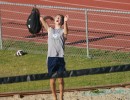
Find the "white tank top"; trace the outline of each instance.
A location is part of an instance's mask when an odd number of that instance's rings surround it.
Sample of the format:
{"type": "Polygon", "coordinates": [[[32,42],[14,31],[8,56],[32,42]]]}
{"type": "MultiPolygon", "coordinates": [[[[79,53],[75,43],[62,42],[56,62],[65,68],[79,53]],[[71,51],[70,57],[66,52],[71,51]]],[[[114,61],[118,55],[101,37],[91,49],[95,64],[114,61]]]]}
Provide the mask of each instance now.
{"type": "Polygon", "coordinates": [[[49,27],[48,32],[48,57],[64,57],[64,46],[65,42],[64,37],[64,33],[62,32],[64,32],[62,28],[56,29],[52,29],[54,28],[49,27]]]}

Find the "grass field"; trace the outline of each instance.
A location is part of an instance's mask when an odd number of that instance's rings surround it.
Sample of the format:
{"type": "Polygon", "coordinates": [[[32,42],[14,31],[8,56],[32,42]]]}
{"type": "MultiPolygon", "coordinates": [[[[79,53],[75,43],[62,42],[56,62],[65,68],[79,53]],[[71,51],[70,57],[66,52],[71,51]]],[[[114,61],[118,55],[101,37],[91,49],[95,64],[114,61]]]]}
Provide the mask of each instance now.
{"type": "MultiPolygon", "coordinates": [[[[43,73],[47,73],[46,60],[47,45],[45,44],[38,44],[31,42],[11,41],[7,41],[3,42],[4,49],[0,51],[0,77],[4,77],[22,75],[34,74],[43,73]],[[23,49],[29,53],[21,57],[18,57],[14,56],[15,52],[19,49],[23,49]]],[[[91,59],[87,58],[86,55],[86,49],[73,47],[70,46],[66,46],[65,53],[66,66],[67,70],[74,70],[91,68],[104,67],[116,65],[129,64],[130,57],[130,53],[116,52],[112,51],[94,50],[90,49],[90,54],[94,57],[91,59]]],[[[130,81],[129,76],[130,78],[130,73],[129,71],[127,72],[122,72],[106,74],[90,75],[77,77],[69,78],[65,78],[65,88],[72,88],[83,87],[100,85],[104,85],[121,83],[125,83],[130,81]]],[[[43,81],[23,82],[19,83],[7,84],[1,84],[0,87],[0,92],[10,92],[23,91],[48,90],[49,88],[49,81],[47,80],[43,80],[43,81]]]]}

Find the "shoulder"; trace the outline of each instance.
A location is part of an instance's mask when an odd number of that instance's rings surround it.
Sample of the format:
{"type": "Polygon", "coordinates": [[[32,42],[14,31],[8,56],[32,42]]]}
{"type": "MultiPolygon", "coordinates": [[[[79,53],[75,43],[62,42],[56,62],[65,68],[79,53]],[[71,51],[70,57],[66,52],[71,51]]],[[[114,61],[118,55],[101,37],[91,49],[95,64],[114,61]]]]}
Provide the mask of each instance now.
{"type": "Polygon", "coordinates": [[[51,30],[55,30],[51,27],[48,27],[48,32],[53,31],[51,30]]]}
{"type": "Polygon", "coordinates": [[[50,27],[48,29],[48,34],[52,34],[54,32],[54,28],[50,27]]]}

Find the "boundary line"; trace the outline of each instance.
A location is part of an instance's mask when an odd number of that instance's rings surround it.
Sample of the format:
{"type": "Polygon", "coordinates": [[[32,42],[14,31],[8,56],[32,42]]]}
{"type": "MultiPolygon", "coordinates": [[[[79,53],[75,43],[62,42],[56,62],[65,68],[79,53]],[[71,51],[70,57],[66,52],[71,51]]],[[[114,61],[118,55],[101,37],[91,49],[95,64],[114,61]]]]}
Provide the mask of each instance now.
{"type": "MultiPolygon", "coordinates": [[[[121,18],[125,18],[130,19],[130,17],[122,16],[118,16],[112,15],[114,16],[108,15],[97,14],[91,13],[89,11],[88,15],[95,15],[108,17],[112,17],[121,18]]],[[[22,12],[14,11],[1,9],[1,11],[11,12],[16,13],[20,14],[18,13],[23,14],[29,15],[31,13],[26,13],[22,12]]],[[[78,12],[73,11],[76,13],[78,12]]],[[[83,14],[84,16],[84,13],[80,13],[83,14]]],[[[41,13],[41,15],[42,15],[42,14],[41,13]]]]}
{"type": "MultiPolygon", "coordinates": [[[[107,32],[105,31],[114,33],[116,32],[117,33],[128,33],[130,36],[130,32],[124,31],[118,31],[112,30],[100,29],[93,28],[89,28],[89,30],[94,30],[103,31],[107,32]]],[[[27,29],[19,28],[15,28],[11,27],[1,26],[4,28],[16,29],[23,30],[29,30],[27,29]]],[[[77,28],[79,28],[84,29],[86,28],[80,27],[77,28]]],[[[75,26],[69,26],[72,27],[76,28],[75,26]]]]}
{"type": "MultiPolygon", "coordinates": [[[[115,39],[107,38],[107,39],[111,40],[109,39],[113,40],[122,41],[126,41],[130,42],[130,40],[126,39],[119,39],[113,38],[115,39]]],[[[4,36],[13,37],[17,38],[15,37],[19,38],[23,38],[22,37],[16,36],[6,35],[2,35],[4,36]]],[[[90,37],[93,38],[99,38],[101,37],[93,36],[89,36],[90,39],[90,37]]],[[[77,35],[75,36],[83,37],[85,36],[83,35],[77,35]]],[[[74,35],[74,36],[76,35],[72,34],[68,34],[72,36],[74,35]]],[[[23,30],[24,30],[24,29],[23,28],[23,30]]]]}
{"type": "MultiPolygon", "coordinates": [[[[121,24],[119,23],[119,24],[118,23],[113,23],[111,22],[111,23],[110,22],[103,22],[103,21],[102,22],[101,21],[93,21],[93,20],[89,20],[89,24],[91,22],[91,23],[101,23],[101,24],[107,24],[108,25],[108,24],[111,24],[111,25],[118,25],[118,26],[130,26],[129,24],[121,24]]],[[[25,20],[9,19],[8,18],[2,18],[3,20],[10,20],[11,21],[27,22],[25,20]]],[[[71,20],[80,21],[81,22],[81,21],[84,22],[85,20],[79,20],[79,19],[71,19],[71,20]]],[[[76,26],[70,26],[70,27],[76,27],[76,26]]],[[[81,27],[77,27],[77,28],[81,28],[81,27]]],[[[50,25],[53,25],[53,24],[50,24],[50,25]]],[[[82,28],[83,28],[83,27],[82,28]]]]}
{"type": "MultiPolygon", "coordinates": [[[[17,36],[5,35],[3,35],[3,37],[12,38],[22,39],[31,40],[38,40],[47,42],[47,39],[41,38],[43,39],[35,38],[27,38],[23,37],[19,36],[21,37],[17,36]]],[[[36,41],[36,43],[37,43],[37,42],[36,41]]],[[[39,42],[38,41],[38,43],[39,43],[39,42]]]]}
{"type": "Polygon", "coordinates": [[[106,0],[96,0],[94,1],[100,2],[104,2],[117,4],[128,5],[130,5],[130,3],[122,2],[112,1],[108,0],[110,1],[106,0]]]}
{"type": "Polygon", "coordinates": [[[75,4],[63,2],[61,2],[50,0],[49,1],[45,0],[40,0],[42,1],[55,3],[61,4],[65,4],[74,6],[78,6],[79,8],[79,6],[87,8],[88,7],[96,8],[101,9],[116,10],[129,11],[130,11],[130,10],[126,10],[122,9],[118,8],[120,9],[111,8],[101,7],[91,6],[87,5],[75,4]]]}
{"type": "Polygon", "coordinates": [[[115,33],[115,32],[118,33],[129,33],[130,36],[130,32],[125,31],[127,32],[123,31],[118,31],[112,30],[108,30],[104,29],[106,30],[102,29],[90,28],[88,29],[91,30],[96,30],[103,31],[107,32],[105,31],[115,33]]]}

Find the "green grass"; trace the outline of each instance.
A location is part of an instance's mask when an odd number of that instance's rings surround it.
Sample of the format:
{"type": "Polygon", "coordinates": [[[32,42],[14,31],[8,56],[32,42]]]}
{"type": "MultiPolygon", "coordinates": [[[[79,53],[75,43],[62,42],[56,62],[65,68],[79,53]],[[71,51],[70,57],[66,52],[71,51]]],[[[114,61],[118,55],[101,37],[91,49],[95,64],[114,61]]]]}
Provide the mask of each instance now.
{"type": "MultiPolygon", "coordinates": [[[[4,44],[5,47],[4,50],[0,50],[0,77],[4,77],[21,75],[34,74],[43,73],[47,73],[46,59],[47,45],[48,44],[38,44],[30,42],[12,41],[5,41],[4,44]],[[28,54],[21,57],[18,57],[14,56],[15,52],[19,49],[22,49],[28,52],[28,54]]],[[[74,70],[92,68],[104,67],[116,65],[129,64],[130,58],[130,53],[116,52],[112,51],[92,50],[91,48],[90,53],[93,57],[92,59],[88,59],[86,56],[86,49],[67,46],[66,45],[65,52],[66,70],[74,70]]],[[[113,84],[129,82],[130,73],[129,71],[127,72],[122,72],[106,74],[89,75],[85,76],[75,77],[69,78],[65,78],[65,88],[72,88],[83,87],[101,85],[113,84]]],[[[39,81],[25,82],[9,84],[4,84],[0,85],[0,92],[7,92],[26,91],[45,90],[49,90],[49,80],[42,80],[44,81],[39,81]]]]}

